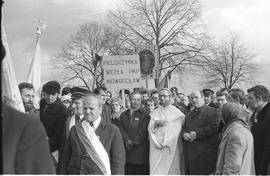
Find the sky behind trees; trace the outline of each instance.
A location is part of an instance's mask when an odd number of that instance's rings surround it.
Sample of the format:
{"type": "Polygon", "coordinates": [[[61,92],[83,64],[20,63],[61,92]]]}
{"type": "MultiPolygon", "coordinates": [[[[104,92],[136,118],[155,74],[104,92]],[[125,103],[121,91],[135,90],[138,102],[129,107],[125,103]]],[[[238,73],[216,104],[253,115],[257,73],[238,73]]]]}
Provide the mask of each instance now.
{"type": "MultiPolygon", "coordinates": [[[[91,20],[96,21],[103,21],[106,17],[107,10],[112,10],[122,6],[123,0],[107,0],[105,1],[95,0],[13,0],[11,1],[5,1],[3,5],[3,22],[8,38],[10,50],[12,57],[18,82],[25,81],[28,69],[30,65],[34,50],[36,37],[35,32],[35,25],[38,20],[43,20],[47,22],[47,27],[41,37],[40,43],[43,57],[42,63],[42,69],[43,73],[42,80],[44,82],[55,78],[52,71],[49,75],[47,71],[52,69],[50,58],[60,51],[64,43],[68,41],[71,34],[73,34],[79,29],[79,25],[91,20]]],[[[270,0],[201,0],[202,8],[202,18],[205,24],[208,34],[218,40],[224,38],[230,32],[235,33],[239,33],[241,38],[246,45],[253,50],[256,55],[255,61],[260,64],[260,76],[258,76],[258,83],[270,87],[270,54],[269,50],[270,44],[270,0]]],[[[186,87],[196,89],[200,87],[200,80],[198,77],[188,76],[185,82],[186,87]]]]}

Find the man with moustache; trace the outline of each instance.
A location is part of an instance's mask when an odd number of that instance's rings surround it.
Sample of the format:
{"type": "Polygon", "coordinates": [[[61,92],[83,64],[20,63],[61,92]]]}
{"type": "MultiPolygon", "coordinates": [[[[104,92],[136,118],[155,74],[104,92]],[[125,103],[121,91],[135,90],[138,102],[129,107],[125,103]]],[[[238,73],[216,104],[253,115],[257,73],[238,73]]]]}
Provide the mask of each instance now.
{"type": "Polygon", "coordinates": [[[109,175],[113,174],[124,175],[125,154],[123,141],[119,129],[114,125],[102,119],[101,114],[102,106],[102,102],[98,96],[94,94],[88,94],[83,99],[83,108],[84,120],[71,128],[68,139],[66,144],[62,162],[60,168],[60,174],[68,174],[77,175],[81,174],[85,175],[89,174],[96,175],[109,175]]]}
{"type": "Polygon", "coordinates": [[[22,82],[24,83],[20,83],[19,86],[18,85],[21,94],[22,100],[24,105],[25,111],[27,114],[35,114],[39,115],[39,110],[34,107],[34,103],[35,93],[33,85],[30,83],[22,82]]]}
{"type": "Polygon", "coordinates": [[[204,101],[204,96],[202,91],[193,91],[190,96],[191,102],[194,107],[191,112],[187,114],[185,122],[183,128],[182,132],[182,136],[184,140],[184,152],[185,166],[186,174],[191,175],[208,175],[215,172],[215,167],[217,158],[218,146],[219,142],[218,137],[218,125],[220,120],[220,116],[217,110],[214,108],[207,106],[204,101]]]}
{"type": "Polygon", "coordinates": [[[125,175],[149,175],[149,150],[148,129],[148,125],[150,118],[149,113],[141,107],[141,100],[142,96],[141,96],[140,92],[133,92],[130,96],[130,100],[131,104],[130,108],[123,112],[120,116],[120,123],[119,127],[123,138],[126,150],[126,156],[125,175]]]}

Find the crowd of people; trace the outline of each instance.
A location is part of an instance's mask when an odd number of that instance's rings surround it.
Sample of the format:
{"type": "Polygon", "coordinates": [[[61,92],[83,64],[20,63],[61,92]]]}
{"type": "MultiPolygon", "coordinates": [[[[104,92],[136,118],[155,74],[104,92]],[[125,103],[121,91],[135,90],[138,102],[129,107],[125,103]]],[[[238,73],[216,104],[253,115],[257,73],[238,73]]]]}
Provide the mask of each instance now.
{"type": "Polygon", "coordinates": [[[26,113],[19,112],[2,102],[3,113],[2,114],[4,126],[3,131],[3,174],[68,174],[77,175],[81,174],[108,175],[205,175],[211,174],[216,175],[242,174],[247,175],[265,175],[270,174],[270,105],[269,101],[270,95],[269,91],[265,86],[259,85],[249,88],[246,92],[237,88],[228,90],[224,88],[219,90],[215,93],[211,89],[195,90],[186,95],[174,87],[170,89],[153,90],[139,89],[133,90],[121,89],[118,95],[114,95],[105,87],[98,87],[93,91],[80,87],[65,87],[61,89],[59,82],[55,81],[49,81],[43,85],[39,109],[34,106],[35,89],[30,83],[21,83],[19,87],[26,113]]]}

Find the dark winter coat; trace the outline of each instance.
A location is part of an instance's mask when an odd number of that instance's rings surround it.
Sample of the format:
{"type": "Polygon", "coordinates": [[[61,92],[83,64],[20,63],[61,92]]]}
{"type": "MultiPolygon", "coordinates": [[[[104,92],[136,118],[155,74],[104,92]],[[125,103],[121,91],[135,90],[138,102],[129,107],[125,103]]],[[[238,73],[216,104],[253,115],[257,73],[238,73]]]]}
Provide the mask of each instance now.
{"type": "Polygon", "coordinates": [[[197,175],[207,175],[215,172],[215,168],[217,157],[219,141],[218,136],[218,125],[220,120],[220,116],[218,112],[215,108],[210,107],[204,104],[199,110],[194,109],[189,113],[187,114],[184,125],[182,131],[181,135],[186,132],[195,131],[198,137],[192,142],[187,142],[183,140],[185,165],[186,174],[197,175]]]}
{"type": "Polygon", "coordinates": [[[253,124],[251,130],[254,140],[255,168],[257,176],[258,175],[267,175],[267,170],[268,166],[270,163],[270,103],[268,102],[262,110],[258,113],[257,118],[258,122],[254,122],[254,118],[252,117],[251,119],[253,124]]]}

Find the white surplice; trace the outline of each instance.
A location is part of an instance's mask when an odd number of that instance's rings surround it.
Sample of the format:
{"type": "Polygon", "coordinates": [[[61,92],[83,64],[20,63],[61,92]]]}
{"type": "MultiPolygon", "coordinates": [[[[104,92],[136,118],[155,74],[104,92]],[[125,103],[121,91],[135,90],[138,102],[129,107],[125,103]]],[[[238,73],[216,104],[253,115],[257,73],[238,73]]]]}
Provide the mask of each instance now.
{"type": "Polygon", "coordinates": [[[174,105],[170,105],[166,107],[160,107],[152,112],[150,115],[151,119],[148,126],[150,146],[150,155],[149,159],[150,163],[150,175],[166,175],[175,174],[180,175],[183,168],[180,168],[180,157],[184,157],[180,155],[180,148],[178,145],[178,140],[184,121],[185,115],[178,109],[174,105]],[[154,125],[157,120],[165,120],[166,124],[162,127],[155,128],[154,125]]]}

